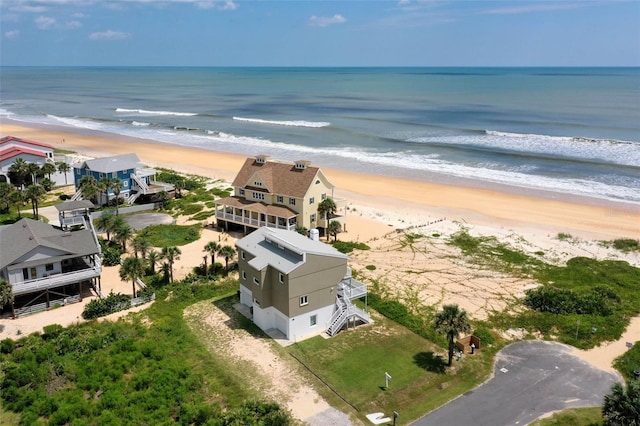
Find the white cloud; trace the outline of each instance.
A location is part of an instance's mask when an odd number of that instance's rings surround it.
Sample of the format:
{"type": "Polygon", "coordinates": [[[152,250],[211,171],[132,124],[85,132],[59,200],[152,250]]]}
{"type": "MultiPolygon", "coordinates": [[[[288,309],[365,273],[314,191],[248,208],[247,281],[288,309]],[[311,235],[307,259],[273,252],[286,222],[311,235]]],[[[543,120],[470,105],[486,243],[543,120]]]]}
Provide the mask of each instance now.
{"type": "Polygon", "coordinates": [[[94,32],[89,35],[89,39],[94,40],[120,40],[130,38],[131,34],[124,32],[109,30],[102,32],[94,32]]]}
{"type": "Polygon", "coordinates": [[[5,32],[5,38],[10,39],[15,39],[19,37],[20,33],[20,31],[18,30],[12,30],[14,31],[9,31],[5,32]]]}
{"type": "Polygon", "coordinates": [[[321,27],[325,27],[336,24],[341,24],[347,21],[341,14],[336,14],[330,17],[311,16],[308,21],[308,25],[313,26],[321,27]]]}
{"type": "MultiPolygon", "coordinates": [[[[194,2],[196,8],[201,9],[210,9],[217,8],[223,10],[233,10],[237,9],[238,5],[233,2],[233,0],[201,0],[194,2]],[[221,6],[220,3],[224,3],[221,6]]],[[[178,2],[190,2],[193,0],[178,0],[178,2]]]]}
{"type": "Polygon", "coordinates": [[[36,17],[35,22],[38,28],[44,30],[52,28],[55,25],[56,21],[54,18],[43,16],[41,16],[37,18],[36,17]]]}

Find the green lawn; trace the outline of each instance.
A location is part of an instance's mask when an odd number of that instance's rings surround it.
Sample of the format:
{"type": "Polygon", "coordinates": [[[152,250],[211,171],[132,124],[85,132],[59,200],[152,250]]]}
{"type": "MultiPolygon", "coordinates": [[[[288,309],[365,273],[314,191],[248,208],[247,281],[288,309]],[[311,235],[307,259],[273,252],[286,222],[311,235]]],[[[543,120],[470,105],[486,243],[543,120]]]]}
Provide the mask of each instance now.
{"type": "Polygon", "coordinates": [[[394,322],[376,314],[374,325],[358,327],[354,330],[343,331],[331,339],[326,339],[320,336],[300,342],[287,348],[289,352],[302,362],[325,383],[323,395],[333,404],[340,404],[334,390],[363,416],[368,413],[381,411],[387,413],[398,411],[402,416],[404,422],[418,417],[479,384],[487,378],[491,370],[494,350],[489,349],[477,355],[464,357],[461,363],[455,360],[451,371],[446,366],[447,359],[446,351],[394,322]],[[393,377],[385,390],[385,371],[393,377]]]}
{"type": "Polygon", "coordinates": [[[597,426],[602,425],[601,407],[587,407],[585,408],[573,408],[561,411],[547,418],[538,420],[530,424],[530,426],[597,426]]]}

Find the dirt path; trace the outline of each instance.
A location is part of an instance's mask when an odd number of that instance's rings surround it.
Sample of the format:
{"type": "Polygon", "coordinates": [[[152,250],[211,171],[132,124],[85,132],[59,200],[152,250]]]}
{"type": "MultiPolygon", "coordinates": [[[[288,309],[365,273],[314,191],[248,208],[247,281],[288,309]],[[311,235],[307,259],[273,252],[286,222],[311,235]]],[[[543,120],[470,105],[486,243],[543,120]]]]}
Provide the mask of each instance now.
{"type": "Polygon", "coordinates": [[[287,408],[295,418],[313,426],[335,425],[340,426],[353,424],[347,415],[331,407],[296,370],[300,367],[277,353],[271,346],[272,341],[253,336],[241,327],[235,318],[208,301],[193,304],[185,310],[184,317],[191,328],[201,339],[211,352],[227,357],[237,365],[242,365],[242,372],[246,377],[246,383],[265,398],[275,401],[287,408]]]}

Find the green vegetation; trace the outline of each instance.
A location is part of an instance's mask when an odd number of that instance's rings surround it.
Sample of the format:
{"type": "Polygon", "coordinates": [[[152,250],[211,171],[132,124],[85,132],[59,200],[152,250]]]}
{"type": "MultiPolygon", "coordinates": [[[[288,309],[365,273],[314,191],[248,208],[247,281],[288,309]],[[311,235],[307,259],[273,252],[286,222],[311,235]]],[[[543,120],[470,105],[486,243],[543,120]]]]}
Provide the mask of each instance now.
{"type": "Polygon", "coordinates": [[[489,375],[492,368],[495,350],[489,349],[472,356],[465,356],[461,362],[454,362],[453,368],[447,371],[445,350],[394,322],[382,317],[376,317],[373,325],[359,328],[352,332],[346,330],[329,340],[317,336],[286,348],[319,378],[333,389],[320,385],[318,389],[324,390],[324,396],[335,406],[345,405],[341,397],[362,414],[379,411],[390,413],[394,410],[401,410],[405,422],[414,419],[478,385],[489,375]],[[385,389],[385,371],[393,377],[385,389]]]}
{"type": "Polygon", "coordinates": [[[82,317],[85,319],[92,319],[108,315],[131,307],[131,296],[125,295],[118,293],[119,294],[110,293],[108,296],[102,299],[93,299],[86,305],[82,313],[82,317]]]}
{"type": "Polygon", "coordinates": [[[367,265],[364,267],[368,270],[372,271],[377,269],[375,265],[367,265]]]}
{"type": "Polygon", "coordinates": [[[616,249],[625,253],[632,252],[640,252],[640,240],[632,239],[617,239],[612,241],[602,241],[599,243],[605,247],[612,247],[616,249]]]}
{"type": "Polygon", "coordinates": [[[550,417],[538,420],[530,424],[530,426],[598,426],[602,425],[601,407],[586,407],[584,408],[570,408],[554,414],[550,417]]]}
{"type": "Polygon", "coordinates": [[[640,293],[638,289],[640,270],[623,261],[597,260],[580,257],[569,260],[565,266],[550,265],[535,257],[517,251],[499,242],[493,237],[473,237],[464,230],[452,236],[449,243],[458,247],[473,262],[485,268],[537,280],[542,286],[528,291],[523,302],[529,309],[515,313],[494,312],[489,321],[497,328],[522,328],[532,332],[540,332],[545,339],[556,340],[582,348],[590,348],[602,342],[619,339],[628,324],[628,319],[640,313],[640,293]]]}
{"type": "Polygon", "coordinates": [[[634,345],[621,356],[616,359],[614,363],[614,367],[618,370],[627,381],[636,380],[636,379],[633,373],[635,371],[640,371],[640,342],[636,342],[634,345]]]}
{"type": "Polygon", "coordinates": [[[20,424],[160,424],[175,423],[186,424],[236,425],[245,424],[288,425],[291,418],[274,403],[258,400],[224,363],[206,349],[185,323],[182,313],[185,307],[201,300],[219,298],[235,293],[237,282],[229,281],[214,285],[191,285],[180,283],[159,290],[162,296],[148,309],[115,322],[89,322],[64,329],[58,326],[48,327],[44,334],[35,333],[12,342],[2,341],[3,356],[0,395],[4,412],[0,411],[0,419],[11,419],[9,412],[21,413],[20,424]]]}
{"type": "Polygon", "coordinates": [[[187,226],[167,224],[149,226],[138,232],[138,236],[147,240],[151,246],[155,247],[176,246],[180,246],[188,244],[197,240],[200,236],[200,225],[193,225],[187,226]]]}
{"type": "Polygon", "coordinates": [[[363,250],[369,250],[370,248],[369,246],[363,243],[343,241],[334,241],[332,244],[334,248],[335,248],[342,253],[351,253],[354,249],[363,250]]]}

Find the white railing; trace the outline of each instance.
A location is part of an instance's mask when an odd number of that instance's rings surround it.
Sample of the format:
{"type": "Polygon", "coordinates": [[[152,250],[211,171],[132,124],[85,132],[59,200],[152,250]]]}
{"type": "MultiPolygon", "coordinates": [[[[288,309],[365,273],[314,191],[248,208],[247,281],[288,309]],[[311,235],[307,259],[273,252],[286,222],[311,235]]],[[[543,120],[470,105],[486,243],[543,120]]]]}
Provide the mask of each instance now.
{"type": "Polygon", "coordinates": [[[227,220],[231,221],[235,223],[247,224],[256,227],[266,227],[289,230],[296,230],[296,224],[282,225],[275,223],[264,221],[243,216],[229,213],[219,212],[219,210],[216,214],[216,218],[227,220]]]}
{"type": "Polygon", "coordinates": [[[83,199],[82,195],[82,191],[80,190],[78,190],[71,198],[70,200],[73,201],[75,201],[83,199]]]}
{"type": "Polygon", "coordinates": [[[338,294],[343,296],[351,300],[357,299],[362,297],[367,294],[367,286],[363,283],[356,280],[350,277],[345,277],[338,285],[338,294]]]}
{"type": "Polygon", "coordinates": [[[127,198],[126,202],[129,204],[133,204],[138,197],[143,194],[140,192],[134,192],[127,198]]]}
{"type": "Polygon", "coordinates": [[[100,276],[101,270],[100,262],[98,261],[96,266],[89,268],[71,272],[51,275],[52,276],[39,278],[12,284],[13,286],[13,295],[19,295],[26,294],[43,290],[49,288],[53,288],[76,283],[92,279],[100,276]]]}
{"type": "Polygon", "coordinates": [[[131,177],[138,185],[142,190],[144,192],[146,192],[148,190],[148,186],[146,182],[137,175],[137,174],[134,173],[130,175],[131,177]]]}

